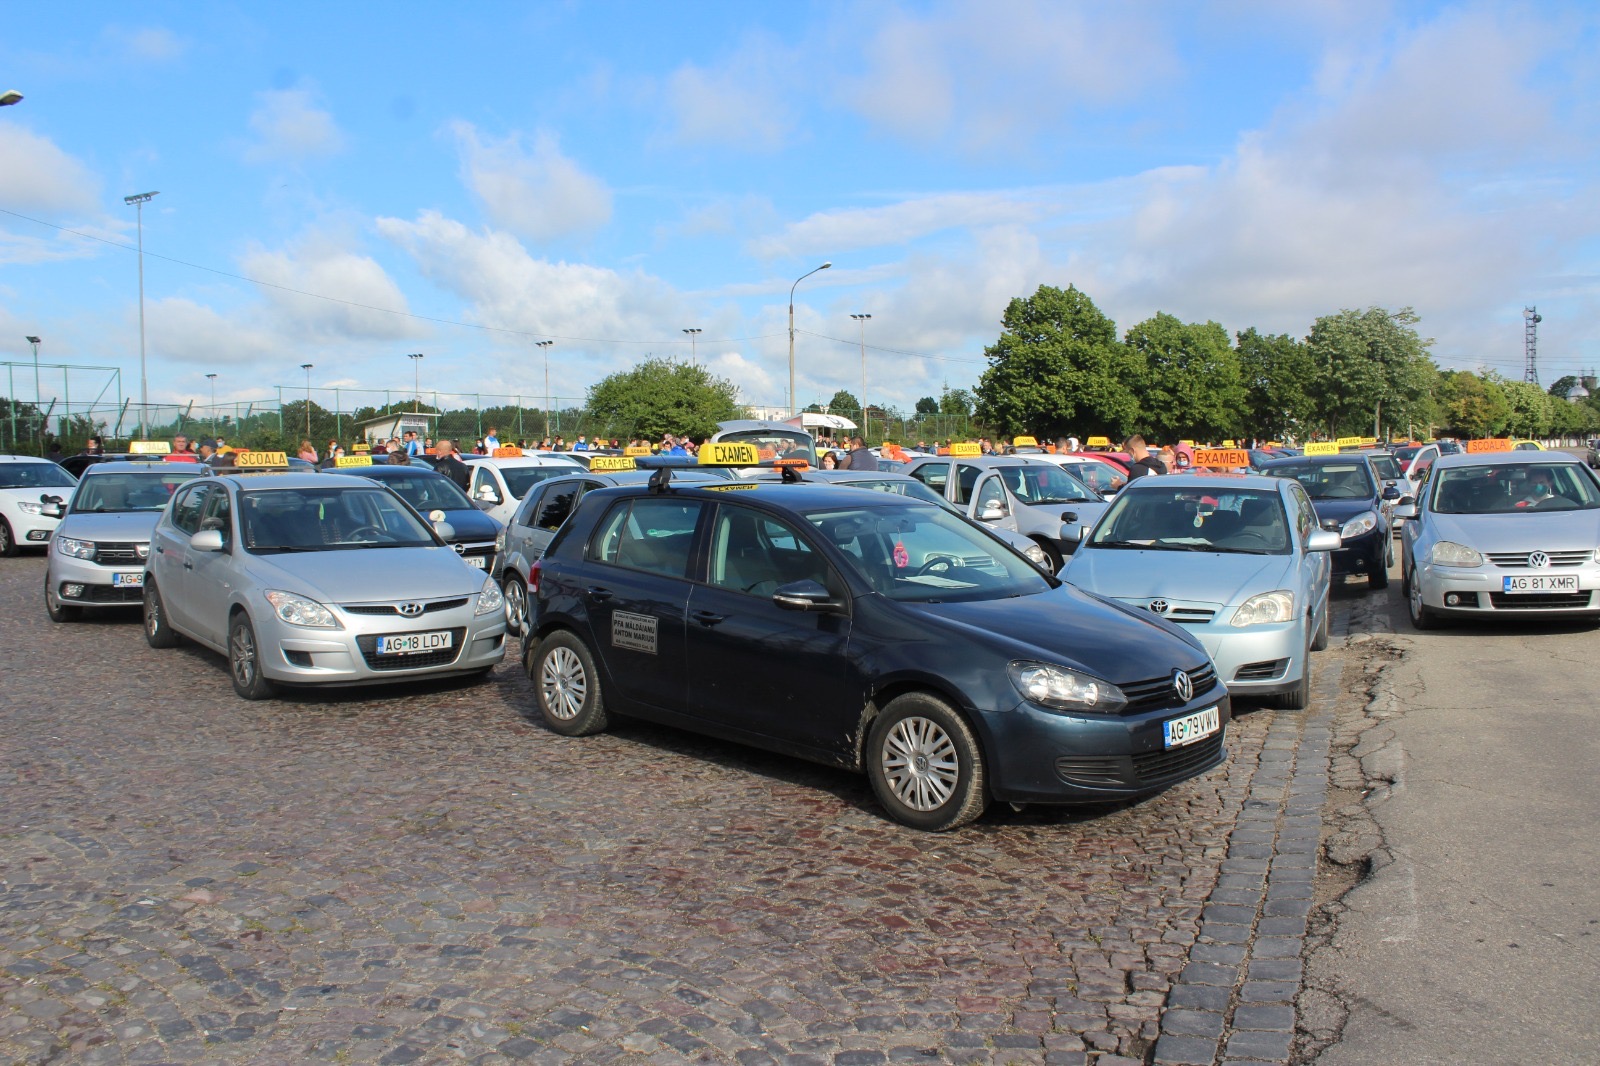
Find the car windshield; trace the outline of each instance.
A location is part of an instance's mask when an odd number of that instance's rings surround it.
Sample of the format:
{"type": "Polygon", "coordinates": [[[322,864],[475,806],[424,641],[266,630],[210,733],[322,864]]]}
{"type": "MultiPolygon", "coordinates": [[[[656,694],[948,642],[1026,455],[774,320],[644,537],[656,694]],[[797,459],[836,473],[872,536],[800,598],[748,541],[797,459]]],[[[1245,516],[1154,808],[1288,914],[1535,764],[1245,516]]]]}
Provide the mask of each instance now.
{"type": "Polygon", "coordinates": [[[1472,466],[1438,470],[1432,490],[1431,509],[1437,513],[1460,514],[1491,514],[1600,508],[1600,487],[1584,467],[1570,463],[1543,463],[1531,461],[1526,463],[1472,466]]]}
{"type": "Polygon", "coordinates": [[[1367,462],[1358,455],[1345,462],[1278,462],[1267,472],[1274,476],[1289,477],[1298,480],[1312,499],[1362,499],[1374,496],[1376,491],[1367,462]]]}
{"type": "Polygon", "coordinates": [[[1265,489],[1240,489],[1186,486],[1181,488],[1141,487],[1126,489],[1112,505],[1090,541],[1091,548],[1209,552],[1255,554],[1286,554],[1292,547],[1287,520],[1278,492],[1265,489]]]}
{"type": "Polygon", "coordinates": [[[876,591],[896,601],[926,603],[1003,599],[1046,592],[1052,585],[1031,564],[964,519],[945,510],[908,500],[903,504],[887,502],[882,506],[813,512],[805,515],[822,536],[838,547],[853,568],[876,591]]]}
{"type": "Polygon", "coordinates": [[[244,543],[251,552],[289,552],[432,546],[438,543],[429,529],[388,490],[355,483],[345,487],[258,490],[241,492],[240,522],[244,543]]]}
{"type": "Polygon", "coordinates": [[[776,459],[805,459],[813,468],[819,464],[811,435],[802,430],[785,430],[773,428],[718,432],[712,439],[717,442],[739,442],[755,444],[763,462],[769,462],[776,459]]]}
{"type": "Polygon", "coordinates": [[[1385,454],[1369,456],[1369,461],[1378,477],[1383,480],[1398,480],[1403,476],[1398,462],[1394,456],[1385,454]]]}
{"type": "Polygon", "coordinates": [[[955,506],[921,482],[908,477],[902,480],[890,479],[873,479],[854,481],[835,481],[836,484],[905,496],[937,505],[953,513],[962,514],[959,508],[955,506]]]}
{"type": "Polygon", "coordinates": [[[1040,462],[1027,465],[1006,466],[999,468],[1000,475],[1008,488],[1021,502],[1032,505],[1049,505],[1100,501],[1099,495],[1076,476],[1057,466],[1040,462]]]}
{"type": "Polygon", "coordinates": [[[570,475],[573,471],[573,464],[561,463],[542,467],[502,467],[500,471],[513,499],[523,499],[533,486],[554,477],[570,475]]]}
{"type": "Polygon", "coordinates": [[[1121,488],[1127,481],[1126,475],[1120,474],[1107,464],[1096,461],[1071,464],[1070,472],[1077,476],[1091,487],[1102,494],[1113,493],[1121,488]]]}
{"type": "Polygon", "coordinates": [[[56,463],[48,461],[0,464],[0,489],[27,489],[38,488],[71,487],[76,483],[69,473],[56,463]]]}
{"type": "Polygon", "coordinates": [[[421,472],[415,472],[403,476],[393,475],[374,477],[381,483],[399,495],[422,515],[426,515],[433,509],[452,510],[472,510],[474,506],[463,491],[452,481],[443,475],[421,472]]]}
{"type": "Polygon", "coordinates": [[[102,513],[159,512],[164,508],[179,485],[199,475],[200,469],[187,470],[166,467],[150,472],[98,474],[91,471],[83,478],[72,500],[71,513],[102,513]]]}

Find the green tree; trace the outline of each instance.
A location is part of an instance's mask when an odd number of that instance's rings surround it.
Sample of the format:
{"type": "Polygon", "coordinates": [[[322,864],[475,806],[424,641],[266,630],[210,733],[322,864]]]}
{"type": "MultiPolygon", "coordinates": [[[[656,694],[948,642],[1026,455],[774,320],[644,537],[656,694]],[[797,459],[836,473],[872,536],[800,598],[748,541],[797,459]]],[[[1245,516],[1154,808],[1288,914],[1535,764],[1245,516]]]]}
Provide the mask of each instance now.
{"type": "Polygon", "coordinates": [[[1507,380],[1502,379],[1497,382],[1506,400],[1509,411],[1505,424],[1505,430],[1515,436],[1522,438],[1544,437],[1549,434],[1553,418],[1551,404],[1565,402],[1553,399],[1537,385],[1531,382],[1507,380]]]}
{"type": "Polygon", "coordinates": [[[715,432],[716,422],[738,418],[737,387],[730,381],[712,376],[706,367],[653,358],[629,370],[607,376],[588,390],[587,409],[596,431],[621,438],[641,437],[656,438],[668,432],[704,438],[715,432]]]}
{"type": "Polygon", "coordinates": [[[826,406],[827,413],[854,419],[859,425],[861,412],[860,402],[853,394],[845,390],[838,390],[826,406]]]}
{"type": "Polygon", "coordinates": [[[964,389],[951,389],[944,387],[939,402],[939,413],[966,420],[971,418],[977,402],[972,393],[964,389]]]}
{"type": "Polygon", "coordinates": [[[1170,314],[1160,313],[1128,330],[1124,342],[1128,350],[1142,362],[1137,388],[1143,429],[1155,440],[1174,441],[1188,437],[1209,441],[1234,435],[1243,428],[1241,411],[1245,397],[1237,357],[1222,326],[1214,322],[1186,324],[1170,314]]]}
{"type": "Polygon", "coordinates": [[[1409,307],[1392,313],[1376,306],[1362,311],[1346,310],[1317,319],[1306,342],[1317,371],[1311,392],[1317,419],[1332,436],[1343,430],[1369,431],[1376,420],[1395,425],[1429,421],[1433,415],[1433,388],[1438,372],[1427,352],[1433,341],[1423,339],[1413,327],[1420,320],[1409,307]]]}
{"type": "Polygon", "coordinates": [[[1502,427],[1510,416],[1510,407],[1498,384],[1494,380],[1483,378],[1471,371],[1464,370],[1442,375],[1441,397],[1444,417],[1449,427],[1461,434],[1473,438],[1491,436],[1502,427]]]}
{"type": "Polygon", "coordinates": [[[915,406],[915,410],[918,415],[935,414],[940,413],[940,408],[938,400],[931,396],[925,396],[917,400],[915,406]]]}
{"type": "Polygon", "coordinates": [[[1106,434],[1119,437],[1134,426],[1140,411],[1131,383],[1138,377],[1139,363],[1117,339],[1115,323],[1102,313],[1087,296],[1072,286],[1065,290],[1041,285],[1033,296],[1011,300],[1002,318],[1003,333],[983,354],[991,363],[982,375],[977,391],[977,418],[1002,434],[1029,433],[1042,438],[1106,434]]]}
{"type": "Polygon", "coordinates": [[[1243,406],[1244,422],[1241,432],[1247,435],[1280,438],[1286,435],[1302,436],[1314,417],[1315,407],[1311,394],[1316,369],[1306,344],[1285,334],[1262,335],[1253,327],[1236,335],[1236,352],[1245,393],[1243,406]]]}

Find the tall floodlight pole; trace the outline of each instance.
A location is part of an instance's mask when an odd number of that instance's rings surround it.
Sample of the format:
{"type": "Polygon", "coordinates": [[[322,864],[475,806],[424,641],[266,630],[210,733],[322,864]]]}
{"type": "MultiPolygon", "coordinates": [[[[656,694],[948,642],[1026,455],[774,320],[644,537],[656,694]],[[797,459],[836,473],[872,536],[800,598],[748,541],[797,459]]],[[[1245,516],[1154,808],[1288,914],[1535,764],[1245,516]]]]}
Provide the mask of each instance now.
{"type": "Polygon", "coordinates": [[[791,417],[798,413],[795,395],[795,336],[794,313],[794,292],[799,282],[817,272],[831,267],[831,260],[797,278],[792,286],[789,298],[788,315],[789,351],[788,355],[789,369],[789,402],[791,417]]]}
{"type": "Polygon", "coordinates": [[[211,397],[211,413],[212,433],[215,437],[218,422],[215,395],[215,382],[218,376],[215,372],[204,375],[210,383],[211,397]]]}
{"type": "Polygon", "coordinates": [[[125,203],[136,206],[138,238],[139,317],[140,329],[140,373],[141,395],[140,430],[141,439],[148,439],[147,419],[148,415],[148,399],[146,365],[145,324],[142,243],[142,206],[158,195],[159,190],[124,197],[125,203]]]}
{"type": "Polygon", "coordinates": [[[699,328],[685,328],[681,331],[689,335],[691,342],[691,365],[697,365],[697,336],[704,331],[699,328]]]}
{"type": "Polygon", "coordinates": [[[0,93],[0,106],[7,106],[14,105],[21,102],[24,98],[23,94],[15,90],[10,90],[0,93]]]}
{"type": "Polygon", "coordinates": [[[34,366],[35,388],[36,398],[35,402],[36,412],[42,409],[42,394],[40,382],[38,355],[38,348],[42,340],[37,336],[29,335],[24,338],[31,346],[34,366]]]}
{"type": "Polygon", "coordinates": [[[542,350],[544,358],[545,396],[545,438],[549,440],[551,428],[551,403],[548,349],[554,344],[553,340],[543,340],[534,343],[542,350]]]}
{"type": "Polygon", "coordinates": [[[868,436],[867,426],[868,422],[866,393],[867,385],[867,374],[864,335],[865,321],[872,318],[871,314],[864,313],[860,314],[852,313],[850,317],[858,322],[860,328],[861,360],[861,411],[862,425],[860,431],[864,439],[868,436]]]}
{"type": "Polygon", "coordinates": [[[414,413],[420,411],[420,362],[424,357],[424,353],[409,353],[407,357],[414,363],[414,390],[415,394],[414,405],[414,413]]]}
{"type": "Polygon", "coordinates": [[[301,364],[301,368],[306,371],[306,388],[307,396],[306,419],[306,439],[311,440],[311,392],[310,375],[309,371],[313,368],[313,364],[308,363],[301,364]]]}

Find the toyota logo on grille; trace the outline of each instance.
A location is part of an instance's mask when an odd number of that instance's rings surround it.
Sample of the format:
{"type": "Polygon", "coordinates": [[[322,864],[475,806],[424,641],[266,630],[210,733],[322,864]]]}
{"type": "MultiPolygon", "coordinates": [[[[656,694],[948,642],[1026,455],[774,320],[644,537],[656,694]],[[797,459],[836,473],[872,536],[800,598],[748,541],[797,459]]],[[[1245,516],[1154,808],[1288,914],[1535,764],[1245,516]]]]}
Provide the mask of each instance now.
{"type": "Polygon", "coordinates": [[[412,617],[420,616],[424,611],[424,605],[416,602],[409,602],[397,605],[396,609],[401,616],[412,617]]]}
{"type": "Polygon", "coordinates": [[[1182,670],[1174,671],[1173,680],[1173,686],[1180,700],[1187,702],[1193,697],[1193,683],[1189,675],[1182,670]]]}
{"type": "Polygon", "coordinates": [[[1548,555],[1541,551],[1534,551],[1529,554],[1527,561],[1527,565],[1531,568],[1540,569],[1550,566],[1550,560],[1548,555]]]}
{"type": "Polygon", "coordinates": [[[1158,614],[1163,614],[1168,610],[1169,606],[1168,602],[1163,599],[1156,599],[1149,602],[1148,609],[1152,612],[1158,614]]]}

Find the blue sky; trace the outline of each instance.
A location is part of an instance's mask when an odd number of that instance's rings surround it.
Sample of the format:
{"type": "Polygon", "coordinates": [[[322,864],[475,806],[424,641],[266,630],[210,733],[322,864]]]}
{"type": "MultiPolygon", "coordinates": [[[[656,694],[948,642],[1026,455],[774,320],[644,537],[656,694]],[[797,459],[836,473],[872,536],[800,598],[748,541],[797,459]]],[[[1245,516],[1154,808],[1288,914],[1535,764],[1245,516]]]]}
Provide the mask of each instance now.
{"type": "Polygon", "coordinates": [[[1414,307],[1441,363],[1522,375],[1523,306],[1539,305],[1542,381],[1600,363],[1600,15],[1590,3],[901,3],[311,4],[14,4],[0,26],[0,86],[27,97],[0,112],[0,269],[0,359],[28,357],[24,334],[42,335],[41,360],[121,366],[125,392],[137,396],[138,309],[132,193],[161,190],[143,214],[150,399],[205,401],[213,372],[219,399],[258,399],[311,378],[316,386],[411,389],[410,352],[423,352],[423,389],[540,396],[544,367],[533,341],[550,338],[552,387],[566,398],[648,354],[689,358],[683,327],[699,327],[698,359],[738,384],[747,403],[786,404],[788,287],[825,260],[796,294],[799,403],[861,388],[856,312],[868,313],[868,399],[909,407],[918,396],[975,384],[1007,301],[1044,285],[1078,284],[1124,329],[1157,312],[1304,337],[1315,317],[1347,307],[1414,307]]]}

